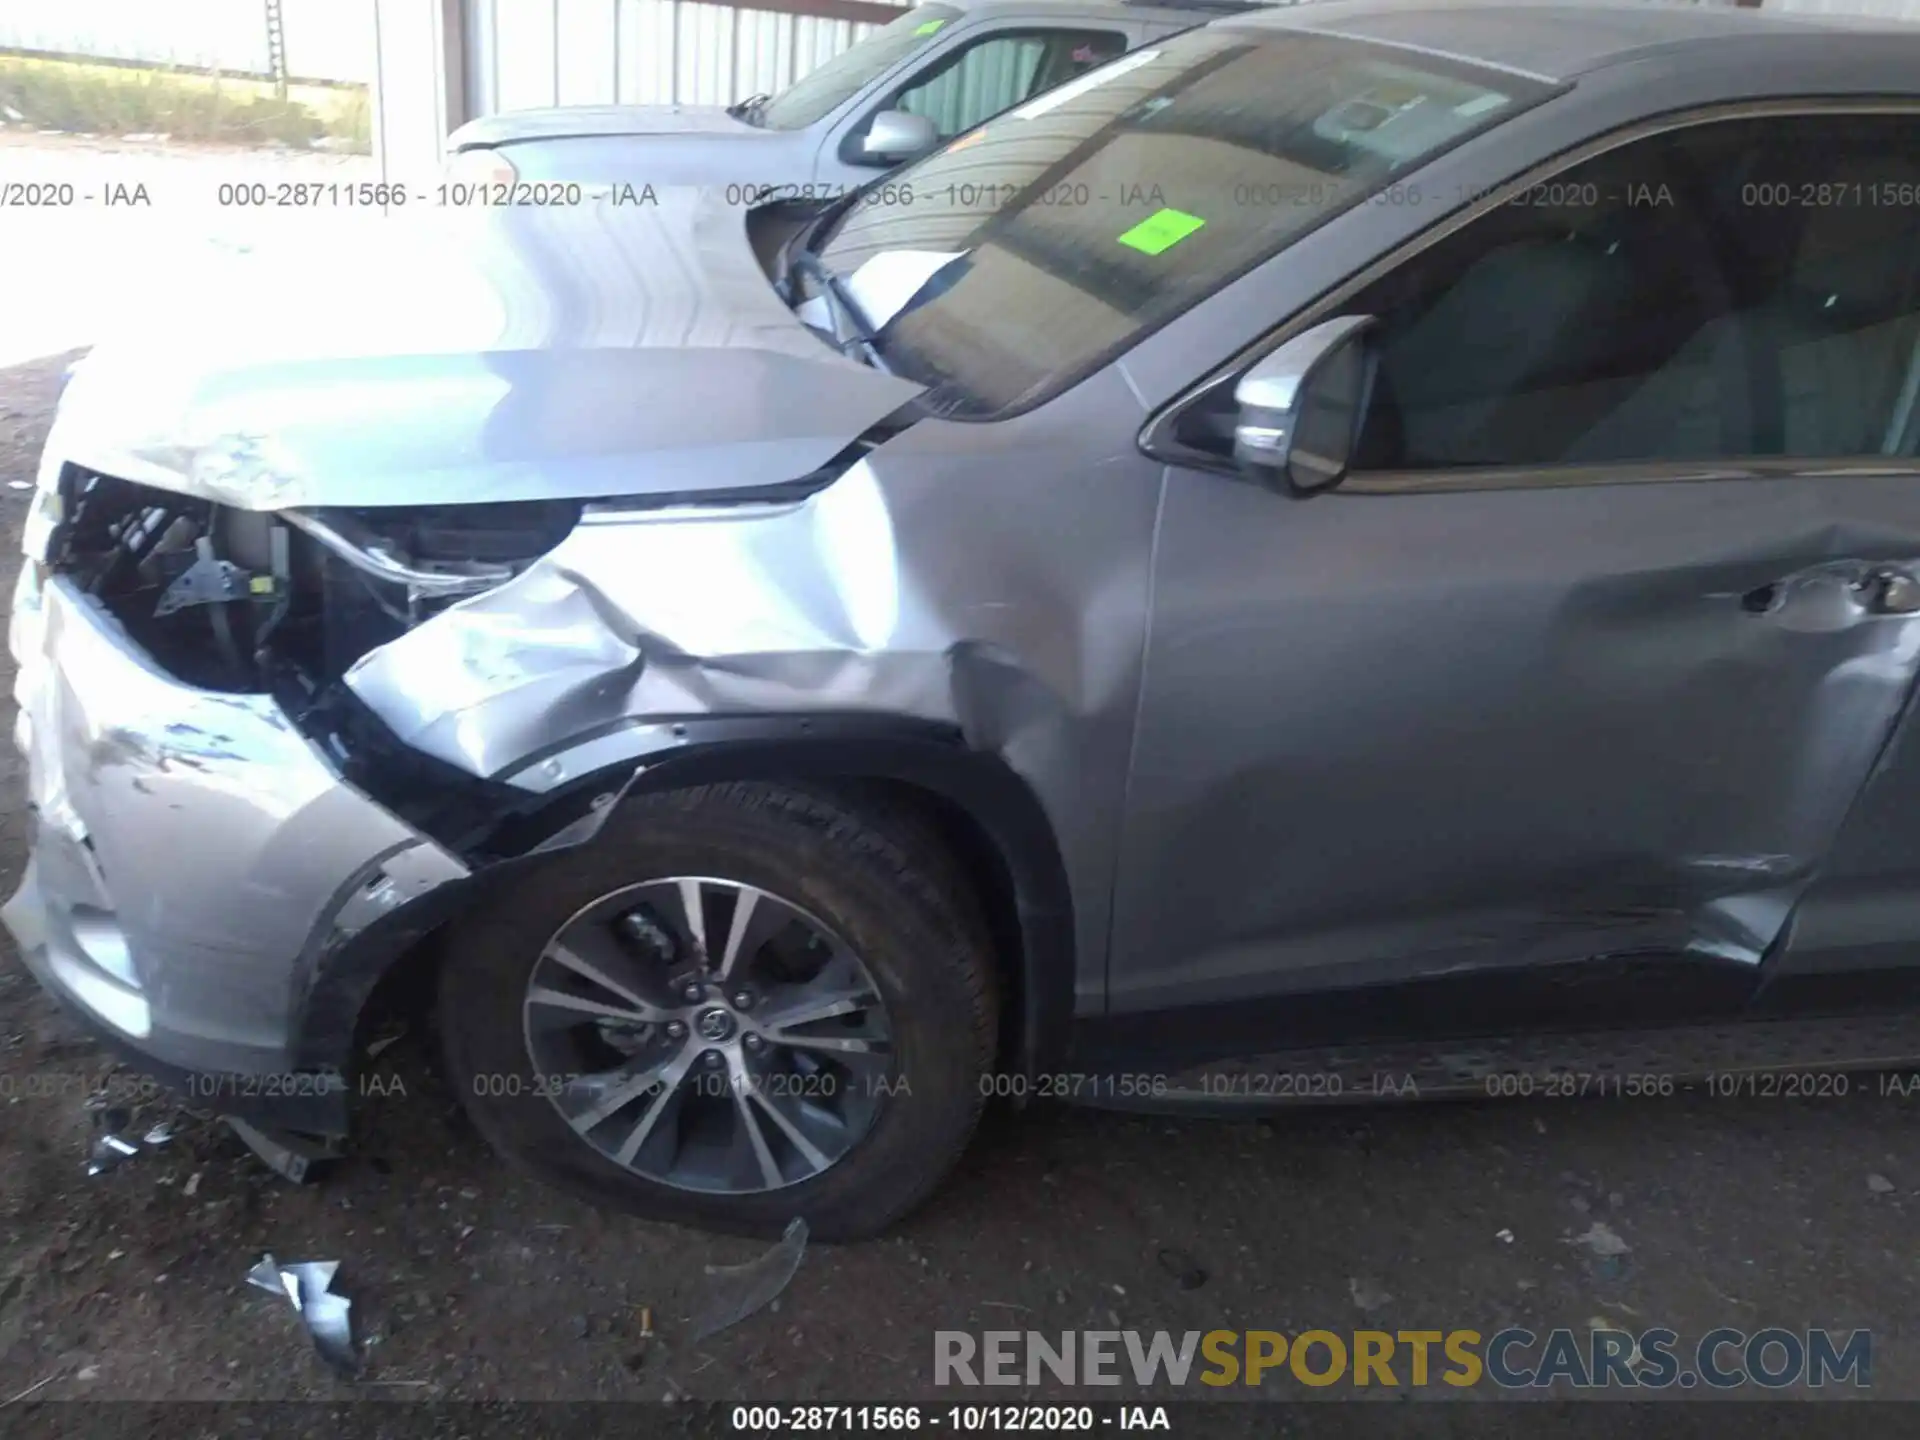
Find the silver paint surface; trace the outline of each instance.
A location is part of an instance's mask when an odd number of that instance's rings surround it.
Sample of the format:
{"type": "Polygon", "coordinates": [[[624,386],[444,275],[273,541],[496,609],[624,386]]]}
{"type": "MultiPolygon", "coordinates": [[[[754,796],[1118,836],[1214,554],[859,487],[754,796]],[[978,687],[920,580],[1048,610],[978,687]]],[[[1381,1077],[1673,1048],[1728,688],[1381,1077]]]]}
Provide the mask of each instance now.
{"type": "MultiPolygon", "coordinates": [[[[274,289],[275,324],[231,318],[102,347],[72,381],[41,470],[44,493],[65,462],[251,509],[700,494],[701,505],[596,508],[562,545],[504,586],[462,602],[358,661],[347,682],[405,743],[466,771],[533,790],[604,770],[615,794],[681,717],[863,712],[946,722],[1029,784],[1049,819],[1072,886],[1079,1013],[1264,995],[1657,945],[1753,968],[1778,940],[1900,714],[1920,659],[1917,621],[1863,613],[1845,582],[1867,563],[1920,564],[1913,477],[1821,477],[1290,500],[1223,475],[1163,468],[1134,443],[1150,413],[1305,310],[1318,297],[1440,217],[1408,206],[1359,206],[1233,283],[1044,405],[988,426],[922,419],[804,501],[728,505],[728,493],[801,478],[914,395],[916,387],[835,355],[786,313],[748,252],[738,211],[711,196],[442,218],[431,243],[388,231],[385,267],[350,262],[274,289]],[[1738,597],[1778,581],[1786,600],[1756,615],[1738,597]]],[[[269,1069],[316,949],[461,875],[462,867],[341,783],[268,701],[189,690],[155,671],[78,595],[57,583],[14,617],[42,833],[30,897],[56,920],[84,905],[111,913],[152,1026],[143,1046],[184,1064],[269,1069]]],[[[1914,51],[1836,29],[1797,51],[1784,24],[1748,41],[1661,53],[1639,11],[1621,12],[1621,62],[1424,171],[1436,193],[1478,193],[1619,123],[1761,93],[1904,94],[1914,51]]],[[[1510,60],[1575,69],[1607,59],[1598,25],[1567,41],[1548,7],[1512,7],[1499,27],[1510,60]]],[[[1407,44],[1444,40],[1448,9],[1374,22],[1380,7],[1332,5],[1259,24],[1389,26],[1407,44]]]]}
{"type": "Polygon", "coordinates": [[[891,440],[803,503],[591,513],[565,542],[510,583],[458,605],[359,660],[346,682],[408,745],[474,773],[539,791],[589,772],[616,772],[661,747],[662,717],[860,711],[953,723],[973,748],[1002,758],[1033,790],[1053,825],[1073,883],[1085,995],[1098,999],[1106,915],[1146,620],[1147,577],[1161,472],[1127,442],[1144,416],[1117,372],[1109,368],[1041,410],[991,428],[925,420],[891,440]],[[1089,442],[1104,431],[1122,443],[1111,450],[1089,442]]]}
{"type": "Polygon", "coordinates": [[[64,394],[47,452],[110,475],[247,509],[434,504],[750,488],[789,481],[812,470],[920,389],[833,352],[782,305],[748,247],[743,211],[712,192],[665,191],[657,205],[613,202],[399,216],[356,231],[365,253],[278,252],[235,263],[207,278],[210,291],[184,284],[134,329],[95,348],[64,394]]]}
{"type": "Polygon", "coordinates": [[[1920,663],[1920,622],[1868,612],[1850,584],[1877,561],[1920,564],[1920,507],[1913,477],[1761,480],[1386,496],[1340,493],[1296,502],[1182,473],[1168,487],[1154,622],[1116,905],[1111,1002],[1117,1010],[1236,999],[1277,990],[1392,982],[1464,968],[1578,961],[1600,953],[1684,953],[1757,966],[1813,878],[1901,711],[1920,663]],[[1756,614],[1742,597],[1781,581],[1778,607],[1756,614]]]}
{"type": "Polygon", "coordinates": [[[296,963],[322,919],[344,904],[350,924],[364,924],[375,896],[360,889],[391,871],[410,898],[467,873],[464,866],[340,781],[270,699],[196,691],[161,673],[129,644],[111,619],[62,579],[40,586],[28,566],[16,595],[10,627],[37,834],[32,871],[6,918],[31,969],[160,1060],[187,1068],[262,1074],[290,1069],[289,1029],[298,1004],[296,963]]]}

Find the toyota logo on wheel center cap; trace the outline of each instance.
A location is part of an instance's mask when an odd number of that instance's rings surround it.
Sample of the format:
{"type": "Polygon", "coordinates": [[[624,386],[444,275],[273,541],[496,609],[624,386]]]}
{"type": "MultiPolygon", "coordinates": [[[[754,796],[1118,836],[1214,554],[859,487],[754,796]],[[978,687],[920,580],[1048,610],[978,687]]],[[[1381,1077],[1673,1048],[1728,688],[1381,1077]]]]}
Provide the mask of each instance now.
{"type": "Polygon", "coordinates": [[[722,1007],[712,1007],[701,1013],[695,1023],[701,1038],[711,1041],[724,1041],[732,1035],[735,1027],[732,1015],[722,1007]]]}

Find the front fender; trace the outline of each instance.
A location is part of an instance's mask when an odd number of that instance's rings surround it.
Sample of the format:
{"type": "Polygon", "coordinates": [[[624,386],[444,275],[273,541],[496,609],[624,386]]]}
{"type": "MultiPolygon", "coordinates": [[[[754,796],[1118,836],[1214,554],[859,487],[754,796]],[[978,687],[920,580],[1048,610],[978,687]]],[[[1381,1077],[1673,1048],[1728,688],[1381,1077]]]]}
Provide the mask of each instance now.
{"type": "Polygon", "coordinates": [[[627,794],[742,780],[797,783],[886,782],[931,801],[962,822],[975,842],[965,859],[987,872],[980,876],[1016,999],[1011,1060],[1024,1074],[1038,1073],[1063,1058],[1072,1021],[1076,953],[1073,907],[1067,873],[1052,824],[1035,793],[1001,758],[969,747],[957,727],[897,717],[839,714],[658,718],[571,740],[530,761],[523,773],[553,779],[552,789],[534,790],[472,776],[376,736],[377,720],[361,712],[351,741],[334,738],[351,782],[467,862],[473,873],[356,926],[350,915],[335,918],[335,943],[317,955],[306,978],[297,1042],[304,1064],[344,1066],[350,1055],[355,1025],[370,993],[396,961],[488,892],[559,848],[594,843],[605,818],[627,794]]]}

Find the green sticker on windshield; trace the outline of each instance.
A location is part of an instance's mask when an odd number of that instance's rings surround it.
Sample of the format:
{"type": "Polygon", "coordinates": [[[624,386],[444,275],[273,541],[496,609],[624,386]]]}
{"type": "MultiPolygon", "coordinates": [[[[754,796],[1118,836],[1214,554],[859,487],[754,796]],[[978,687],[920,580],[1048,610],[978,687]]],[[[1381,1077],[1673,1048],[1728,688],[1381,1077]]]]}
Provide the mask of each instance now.
{"type": "Polygon", "coordinates": [[[944,19],[934,19],[925,22],[916,27],[912,33],[917,36],[925,36],[933,34],[943,27],[946,22],[944,19]]]}
{"type": "Polygon", "coordinates": [[[1202,218],[1174,208],[1162,208],[1118,236],[1118,242],[1149,255],[1159,255],[1204,226],[1206,222],[1202,218]]]}

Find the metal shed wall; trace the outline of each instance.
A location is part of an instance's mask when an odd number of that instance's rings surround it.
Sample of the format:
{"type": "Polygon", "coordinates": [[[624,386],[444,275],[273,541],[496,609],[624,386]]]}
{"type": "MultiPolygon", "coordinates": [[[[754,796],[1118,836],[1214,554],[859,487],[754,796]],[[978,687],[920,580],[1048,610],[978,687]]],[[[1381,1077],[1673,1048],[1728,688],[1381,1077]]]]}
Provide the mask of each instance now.
{"type": "MultiPolygon", "coordinates": [[[[775,91],[873,30],[873,24],[824,14],[801,14],[688,0],[465,0],[471,114],[477,115],[559,104],[644,103],[724,104],[755,93],[775,91]]],[[[831,11],[842,7],[797,1],[792,8],[831,11]]],[[[893,8],[906,8],[890,0],[872,0],[893,8]]]]}
{"type": "MultiPolygon", "coordinates": [[[[745,6],[699,0],[460,0],[465,37],[469,114],[476,115],[558,104],[635,103],[725,104],[760,91],[779,91],[804,72],[870,32],[873,7],[904,8],[899,0],[749,0],[745,6]],[[862,18],[839,18],[834,11],[864,11],[862,18]]],[[[1764,9],[1872,15],[1920,20],[1920,0],[1763,0],[1764,9]]],[[[39,3],[71,3],[75,0],[35,0],[39,3]]]]}

